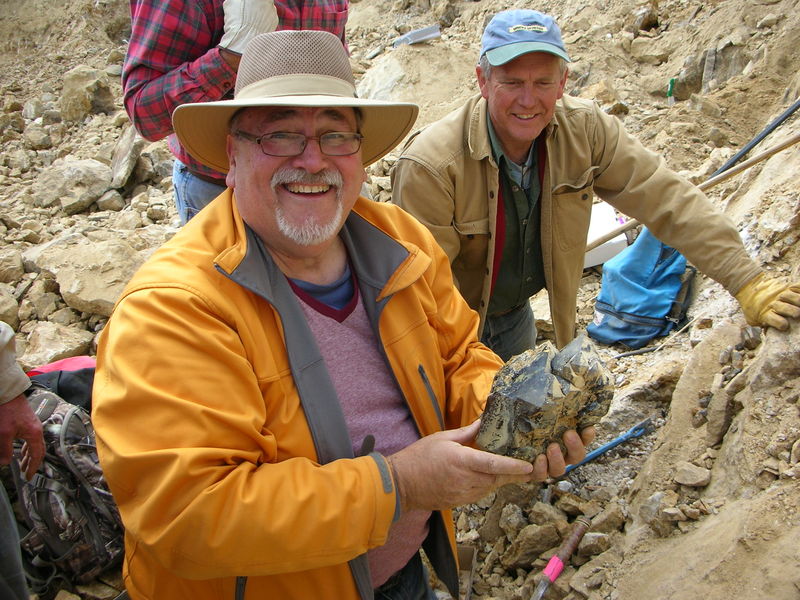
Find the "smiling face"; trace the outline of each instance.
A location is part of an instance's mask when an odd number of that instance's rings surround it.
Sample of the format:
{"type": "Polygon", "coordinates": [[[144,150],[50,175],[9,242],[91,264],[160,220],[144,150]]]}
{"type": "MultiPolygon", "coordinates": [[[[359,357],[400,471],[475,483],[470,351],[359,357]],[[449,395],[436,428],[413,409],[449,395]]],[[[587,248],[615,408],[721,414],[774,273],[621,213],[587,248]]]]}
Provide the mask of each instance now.
{"type": "Polygon", "coordinates": [[[476,72],[482,95],[487,100],[490,118],[505,152],[516,163],[523,163],[532,143],[552,119],[557,99],[562,97],[569,71],[565,67],[562,73],[562,61],[557,57],[543,51],[524,54],[505,64],[491,67],[487,76],[478,65],[476,72]]]}
{"type": "MultiPolygon", "coordinates": [[[[230,166],[226,181],[228,186],[233,188],[239,212],[246,223],[257,233],[269,250],[290,258],[307,258],[323,253],[335,239],[358,196],[362,184],[366,179],[360,151],[348,156],[329,156],[322,153],[317,140],[308,140],[304,151],[296,156],[270,156],[263,153],[258,143],[235,135],[228,135],[227,147],[230,166]]],[[[235,117],[231,129],[255,136],[278,132],[302,134],[309,137],[317,137],[330,132],[357,132],[357,122],[354,110],[349,108],[264,107],[245,109],[235,117]]]]}

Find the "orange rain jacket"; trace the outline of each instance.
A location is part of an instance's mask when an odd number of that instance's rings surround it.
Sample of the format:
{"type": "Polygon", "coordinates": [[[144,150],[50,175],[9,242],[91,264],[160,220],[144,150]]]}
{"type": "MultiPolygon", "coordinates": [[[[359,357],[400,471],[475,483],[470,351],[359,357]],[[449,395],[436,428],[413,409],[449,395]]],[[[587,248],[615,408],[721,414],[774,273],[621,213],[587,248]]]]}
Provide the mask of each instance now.
{"type": "MultiPolygon", "coordinates": [[[[127,286],[100,338],[93,415],[102,466],[121,512],[126,531],[125,583],[132,600],[303,599],[318,597],[345,599],[372,598],[364,552],[384,543],[396,512],[395,488],[385,459],[376,453],[354,459],[343,419],[294,295],[257,237],[243,224],[229,189],[155,253],[127,286]],[[306,413],[321,410],[325,426],[312,435],[306,413]]],[[[386,359],[422,435],[470,424],[479,414],[501,360],[476,340],[478,318],[454,287],[447,258],[426,229],[397,207],[359,198],[342,231],[363,300],[386,359]]],[[[425,547],[442,579],[457,588],[451,513],[435,512],[425,547]]]]}

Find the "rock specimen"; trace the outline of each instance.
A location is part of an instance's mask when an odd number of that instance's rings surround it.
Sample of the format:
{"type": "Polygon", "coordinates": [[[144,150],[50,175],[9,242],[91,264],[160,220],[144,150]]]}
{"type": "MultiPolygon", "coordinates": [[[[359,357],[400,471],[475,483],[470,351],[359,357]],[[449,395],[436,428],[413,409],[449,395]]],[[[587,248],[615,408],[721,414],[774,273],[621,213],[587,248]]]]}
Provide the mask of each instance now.
{"type": "Polygon", "coordinates": [[[481,421],[476,441],[479,448],[495,453],[532,461],[552,442],[561,443],[562,434],[569,429],[581,429],[597,423],[608,410],[613,395],[612,380],[592,342],[586,336],[579,336],[558,352],[550,341],[511,358],[496,374],[481,421]]]}

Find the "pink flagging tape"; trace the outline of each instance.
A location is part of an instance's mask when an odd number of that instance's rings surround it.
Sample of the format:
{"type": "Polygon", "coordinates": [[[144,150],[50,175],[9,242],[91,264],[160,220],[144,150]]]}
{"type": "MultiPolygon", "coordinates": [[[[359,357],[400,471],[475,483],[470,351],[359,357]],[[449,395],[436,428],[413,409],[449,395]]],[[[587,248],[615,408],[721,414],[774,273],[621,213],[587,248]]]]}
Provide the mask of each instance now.
{"type": "Polygon", "coordinates": [[[550,560],[547,565],[543,571],[544,575],[552,582],[557,578],[564,568],[564,564],[557,556],[553,556],[550,560]]]}

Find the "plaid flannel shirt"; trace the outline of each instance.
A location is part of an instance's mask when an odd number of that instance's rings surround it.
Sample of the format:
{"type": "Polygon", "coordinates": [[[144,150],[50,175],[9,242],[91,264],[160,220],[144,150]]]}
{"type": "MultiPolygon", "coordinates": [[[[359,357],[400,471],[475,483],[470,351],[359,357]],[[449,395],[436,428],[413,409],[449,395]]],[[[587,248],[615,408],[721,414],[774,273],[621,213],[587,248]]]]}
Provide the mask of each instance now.
{"type": "MultiPolygon", "coordinates": [[[[195,161],[182,147],[173,132],[171,116],[176,107],[185,103],[215,101],[232,97],[236,74],[220,55],[218,44],[224,33],[223,0],[170,1],[166,0],[131,0],[132,32],[122,74],[126,110],[138,132],[151,142],[169,136],[168,145],[173,154],[194,172],[225,180],[223,175],[195,161]]],[[[280,29],[309,29],[330,31],[344,41],[349,0],[275,0],[280,29]]]]}

